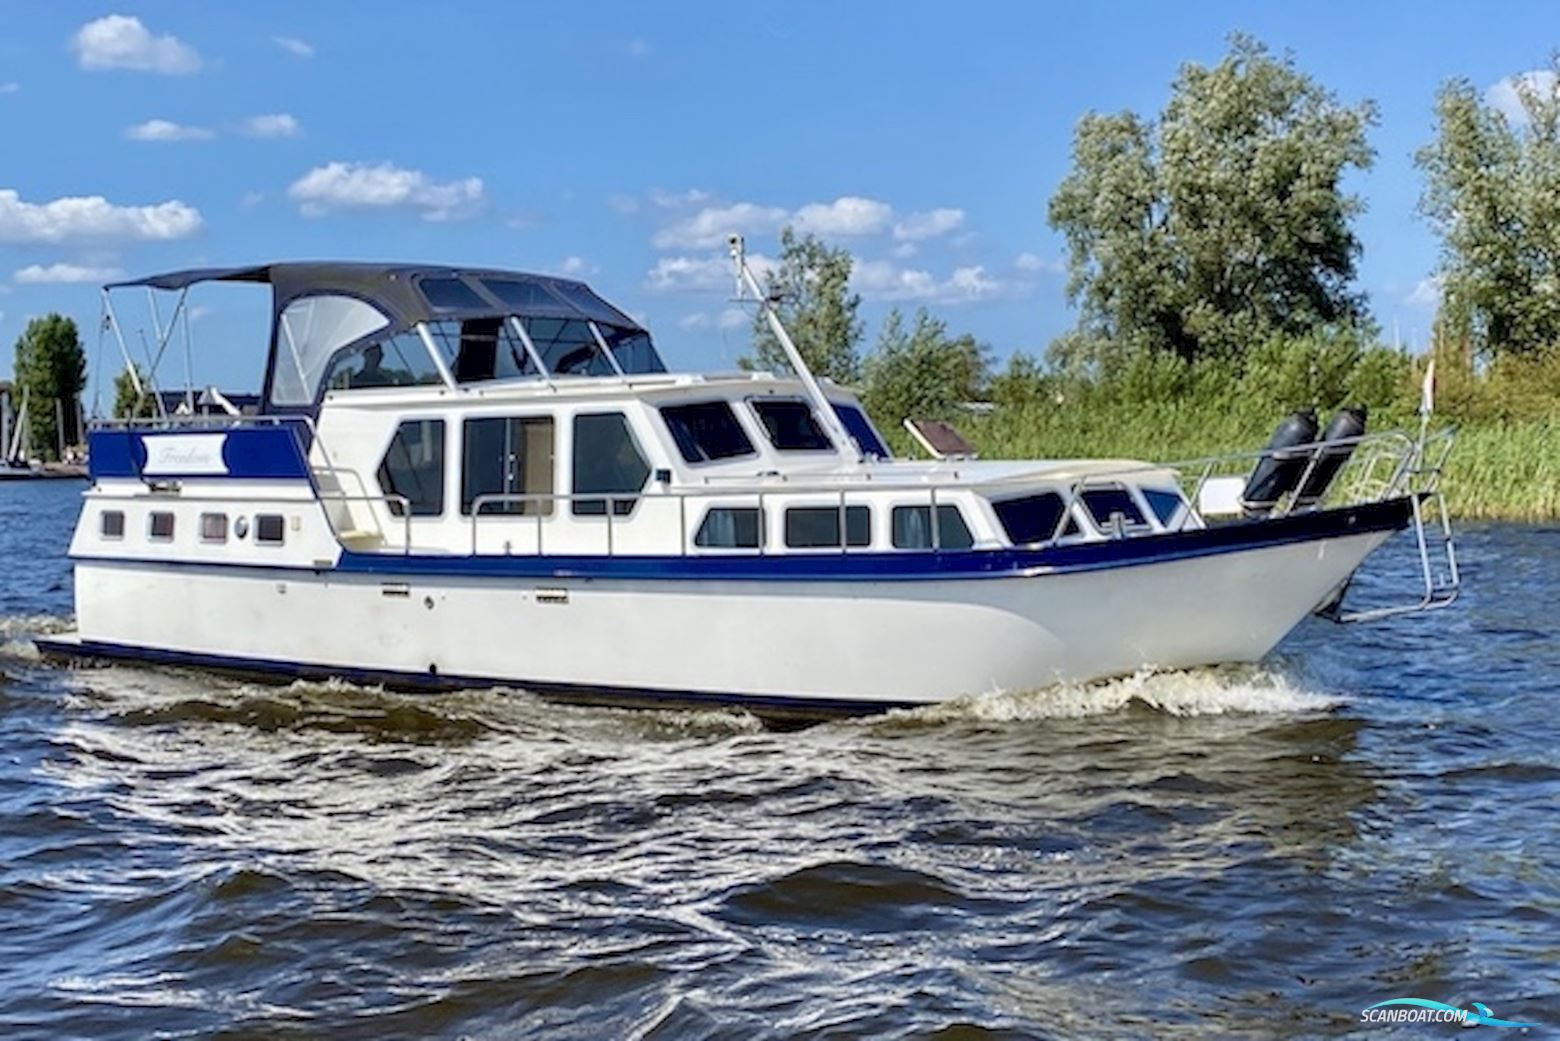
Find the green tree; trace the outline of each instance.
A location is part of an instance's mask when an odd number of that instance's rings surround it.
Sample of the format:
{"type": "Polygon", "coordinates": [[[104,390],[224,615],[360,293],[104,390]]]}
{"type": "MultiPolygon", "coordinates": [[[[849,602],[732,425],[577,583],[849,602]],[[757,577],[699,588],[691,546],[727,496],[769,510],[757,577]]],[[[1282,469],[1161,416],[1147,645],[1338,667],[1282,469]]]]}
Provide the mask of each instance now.
{"type": "Polygon", "coordinates": [[[865,363],[864,401],[876,420],[896,429],[906,417],[951,419],[963,404],[980,399],[986,390],[989,365],[985,348],[969,335],[949,336],[947,325],[922,308],[917,311],[913,324],[908,330],[897,308],[886,317],[876,347],[865,363]]]}
{"type": "Polygon", "coordinates": [[[1053,346],[1053,360],[1066,364],[1110,364],[1125,352],[1166,351],[1188,360],[1208,355],[1236,356],[1276,334],[1301,335],[1323,329],[1370,330],[1364,296],[1353,286],[1360,247],[1351,224],[1364,205],[1341,187],[1347,173],[1368,168],[1375,158],[1365,136],[1377,117],[1371,102],[1346,107],[1286,58],[1275,58],[1259,41],[1236,34],[1224,59],[1212,68],[1190,63],[1180,68],[1165,110],[1152,122],[1131,113],[1085,115],[1074,133],[1073,168],[1050,201],[1049,220],[1067,238],[1069,253],[1068,297],[1081,310],[1078,328],[1053,346]]]}
{"type": "MultiPolygon", "coordinates": [[[[156,402],[150,391],[138,393],[129,369],[125,368],[114,377],[114,394],[113,416],[118,419],[147,418],[156,416],[156,402]]],[[[137,365],[136,372],[141,379],[142,386],[146,387],[145,377],[137,365]]]]}
{"type": "Polygon", "coordinates": [[[74,320],[52,313],[30,321],[15,345],[14,369],[17,383],[26,392],[28,399],[28,431],[32,451],[47,459],[57,459],[61,441],[71,444],[79,442],[81,433],[77,421],[79,396],[86,382],[86,359],[74,320]],[[59,416],[64,420],[63,432],[59,427],[59,416]]]}
{"type": "MultiPolygon", "coordinates": [[[[780,265],[767,279],[770,296],[778,297],[777,306],[781,319],[806,363],[818,377],[827,376],[841,383],[853,383],[861,376],[858,350],[864,327],[857,316],[861,297],[848,289],[854,260],[846,249],[829,247],[812,234],[797,236],[789,226],[782,231],[780,265]]],[[[752,370],[789,370],[789,364],[763,313],[757,315],[753,329],[753,355],[738,360],[742,368],[752,370]]]]}
{"type": "MultiPolygon", "coordinates": [[[[1437,137],[1415,156],[1427,179],[1420,206],[1442,237],[1443,310],[1439,319],[1448,338],[1467,342],[1486,357],[1502,352],[1527,353],[1560,346],[1560,83],[1541,75],[1520,76],[1513,84],[1521,110],[1512,117],[1488,103],[1468,80],[1452,80],[1441,89],[1436,102],[1437,137]]],[[[1560,74],[1560,54],[1551,59],[1550,76],[1560,74]]]]}

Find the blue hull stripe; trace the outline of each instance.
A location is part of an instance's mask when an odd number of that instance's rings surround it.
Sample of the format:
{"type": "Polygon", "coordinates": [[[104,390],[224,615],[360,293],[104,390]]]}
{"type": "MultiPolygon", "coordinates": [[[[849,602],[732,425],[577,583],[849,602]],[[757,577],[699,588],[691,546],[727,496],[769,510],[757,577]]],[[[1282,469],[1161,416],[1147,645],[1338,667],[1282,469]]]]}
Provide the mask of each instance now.
{"type": "Polygon", "coordinates": [[[628,687],[605,687],[519,679],[367,669],[161,649],[106,642],[38,636],[33,641],[44,656],[57,661],[105,659],[204,669],[282,680],[344,680],[361,685],[403,690],[430,691],[510,687],[564,701],[589,704],[636,704],[665,707],[732,706],[748,708],[762,714],[808,717],[867,714],[917,706],[917,702],[866,700],[825,697],[784,696],[628,687]]]}
{"type": "Polygon", "coordinates": [[[1235,522],[1198,530],[1044,548],[931,552],[796,553],[687,556],[499,556],[401,555],[342,551],[335,567],[253,565],[91,555],[78,556],[78,560],[209,570],[254,570],[352,574],[388,578],[591,579],[644,581],[689,580],[821,582],[826,581],[891,581],[999,578],[1071,573],[1146,565],[1401,529],[1411,520],[1412,502],[1404,498],[1267,520],[1235,522]]]}
{"type": "MultiPolygon", "coordinates": [[[[92,478],[140,478],[147,459],[146,440],[155,438],[193,434],[223,435],[222,460],[227,469],[226,475],[217,475],[215,479],[309,479],[309,470],[298,437],[289,425],[263,427],[207,428],[172,429],[154,432],[120,429],[102,429],[89,431],[89,465],[92,478]]],[[[171,470],[156,475],[158,480],[195,476],[213,480],[211,473],[182,474],[171,470]]]]}

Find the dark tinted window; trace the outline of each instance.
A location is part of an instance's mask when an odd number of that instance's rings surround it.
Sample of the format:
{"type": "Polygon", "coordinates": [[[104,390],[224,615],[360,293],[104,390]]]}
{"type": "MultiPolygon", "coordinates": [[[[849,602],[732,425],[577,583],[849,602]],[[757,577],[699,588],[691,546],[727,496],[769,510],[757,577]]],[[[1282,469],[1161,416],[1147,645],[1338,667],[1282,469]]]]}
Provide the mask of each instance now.
{"type": "Polygon", "coordinates": [[[594,320],[612,325],[625,326],[631,324],[629,319],[596,295],[584,284],[569,282],[554,282],[550,287],[553,291],[586,316],[594,320]]]}
{"type": "Polygon", "coordinates": [[[817,421],[811,408],[805,402],[790,400],[760,400],[751,403],[775,448],[784,451],[803,451],[832,450],[833,446],[817,421]]]}
{"type": "MultiPolygon", "coordinates": [[[[444,422],[440,420],[414,420],[400,424],[378,470],[377,479],[383,494],[403,497],[409,501],[411,515],[416,516],[435,516],[443,513],[444,477],[444,422]]],[[[403,514],[402,503],[392,500],[388,506],[397,517],[403,514]]]]}
{"type": "MultiPolygon", "coordinates": [[[[841,511],[836,507],[795,507],[787,510],[785,517],[785,539],[787,547],[802,548],[836,547],[840,545],[839,519],[841,511]]],[[[870,510],[864,506],[850,506],[845,510],[848,546],[865,546],[870,544],[870,510]]]]}
{"type": "MultiPolygon", "coordinates": [[[[993,503],[993,507],[1011,542],[1017,546],[1047,541],[1052,538],[1064,513],[1063,500],[1055,492],[1046,493],[993,503]]],[[[1070,534],[1076,529],[1070,518],[1065,534],[1070,534]]]]}
{"type": "Polygon", "coordinates": [[[891,458],[891,453],[876,433],[862,410],[855,406],[834,404],[833,408],[846,430],[865,454],[885,459],[891,458]]]}
{"type": "Polygon", "coordinates": [[[328,390],[341,390],[399,386],[435,384],[442,382],[442,377],[419,334],[409,330],[387,340],[372,342],[339,352],[332,358],[325,377],[325,385],[328,390]]]}
{"type": "Polygon", "coordinates": [[[116,510],[112,511],[104,511],[101,516],[100,529],[103,538],[122,538],[124,534],[124,515],[122,511],[116,510]]]}
{"type": "Polygon", "coordinates": [[[717,507],[709,510],[695,538],[695,545],[708,548],[757,548],[762,540],[760,512],[755,508],[739,508],[717,507]]]}
{"type": "Polygon", "coordinates": [[[1110,529],[1112,515],[1122,513],[1126,526],[1143,526],[1147,523],[1136,503],[1125,489],[1117,487],[1103,488],[1086,488],[1081,493],[1081,497],[1099,529],[1103,531],[1110,529]]]}
{"type": "Polygon", "coordinates": [[[226,514],[218,513],[206,513],[201,515],[201,541],[212,543],[222,543],[227,541],[228,533],[228,518],[226,514]]]}
{"type": "Polygon", "coordinates": [[[150,515],[148,533],[151,539],[161,541],[168,541],[173,538],[175,529],[175,518],[172,512],[154,512],[150,515]]]}
{"type": "MultiPolygon", "coordinates": [[[[574,418],[573,489],[574,494],[599,492],[630,497],[612,499],[614,515],[622,516],[631,513],[635,503],[632,496],[643,488],[651,469],[638,448],[623,413],[579,415],[574,418]]],[[[605,513],[607,500],[574,499],[573,512],[577,515],[601,515],[605,513]]]]}
{"type": "Polygon", "coordinates": [[[582,320],[531,317],[521,319],[543,363],[552,375],[581,375],[602,376],[615,375],[612,366],[596,341],[588,323],[582,320]]]}
{"type": "Polygon", "coordinates": [[[461,383],[538,375],[537,369],[521,339],[507,319],[487,316],[459,321],[442,321],[429,323],[430,334],[457,381],[461,383]]]}
{"type": "Polygon", "coordinates": [[[490,310],[491,306],[472,288],[456,278],[425,278],[419,281],[418,286],[430,307],[436,310],[490,310]]]}
{"type": "Polygon", "coordinates": [[[258,544],[281,545],[285,538],[285,521],[283,516],[271,514],[262,514],[255,517],[255,539],[258,544]]]}
{"type": "Polygon", "coordinates": [[[661,407],[659,411],[683,458],[691,464],[746,455],[754,452],[753,445],[740,425],[729,404],[723,401],[661,407]]]}
{"type": "Polygon", "coordinates": [[[620,368],[627,374],[661,373],[667,371],[646,332],[610,326],[600,326],[600,330],[620,368]]]}
{"type": "MultiPolygon", "coordinates": [[[[892,510],[892,542],[895,548],[910,549],[934,549],[930,522],[931,511],[929,506],[899,506],[892,510]]],[[[939,505],[937,509],[938,528],[937,533],[937,548],[951,550],[971,549],[973,545],[973,538],[958,507],[953,505],[939,505]]]]}
{"type": "MultiPolygon", "coordinates": [[[[550,417],[500,417],[467,420],[463,427],[462,513],[470,514],[476,499],[483,496],[550,496],[554,490],[554,423],[550,417]]],[[[505,513],[532,515],[553,513],[552,502],[544,497],[484,502],[479,511],[484,514],[505,513]]]]}
{"type": "Polygon", "coordinates": [[[516,309],[519,313],[529,313],[539,309],[558,311],[561,307],[560,302],[540,283],[493,279],[483,279],[483,286],[505,304],[516,309]]]}
{"type": "Polygon", "coordinates": [[[1184,501],[1178,493],[1160,490],[1144,489],[1142,493],[1144,498],[1162,525],[1169,527],[1182,506],[1184,501]]]}

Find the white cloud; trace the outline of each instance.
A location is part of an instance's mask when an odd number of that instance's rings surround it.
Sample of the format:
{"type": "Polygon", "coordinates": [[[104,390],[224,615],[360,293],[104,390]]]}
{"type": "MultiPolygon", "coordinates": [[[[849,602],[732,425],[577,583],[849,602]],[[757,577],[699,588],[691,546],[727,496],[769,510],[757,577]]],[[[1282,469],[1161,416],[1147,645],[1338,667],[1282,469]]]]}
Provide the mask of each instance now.
{"type": "Polygon", "coordinates": [[[21,88],[19,83],[14,81],[0,83],[0,95],[13,94],[19,92],[21,88]]]}
{"type": "Polygon", "coordinates": [[[955,304],[994,297],[1006,291],[1006,284],[988,275],[982,265],[956,268],[948,278],[940,280],[926,270],[899,267],[887,261],[870,260],[857,263],[852,275],[852,286],[866,298],[891,302],[920,301],[955,304]]]}
{"type": "Polygon", "coordinates": [[[723,310],[717,320],[717,327],[724,331],[728,331],[748,326],[752,320],[748,312],[736,307],[732,307],[723,310]]]}
{"type": "Polygon", "coordinates": [[[423,219],[433,221],[455,219],[473,214],[485,201],[483,181],[477,177],[441,182],[433,180],[421,171],[403,169],[387,162],[374,164],[338,162],[314,168],[295,181],[288,189],[289,196],[298,203],[303,214],[311,217],[346,209],[407,209],[419,211],[423,219]]]}
{"type": "Polygon", "coordinates": [[[912,242],[900,242],[890,251],[892,256],[898,259],[908,259],[917,255],[920,249],[912,242]]]}
{"type": "Polygon", "coordinates": [[[708,328],[711,323],[710,315],[702,312],[695,312],[680,318],[676,323],[679,328],[692,331],[708,328]]]}
{"type": "Polygon", "coordinates": [[[1526,123],[1528,118],[1521,96],[1524,89],[1541,97],[1554,96],[1560,89],[1560,84],[1554,71],[1545,69],[1530,71],[1504,78],[1486,90],[1486,100],[1511,121],[1517,123],[1526,123]]]}
{"type": "Polygon", "coordinates": [[[115,206],[101,196],[63,197],[42,204],[23,201],[15,190],[0,188],[0,244],[34,244],[89,240],[167,240],[183,238],[198,232],[204,224],[199,211],[186,203],[174,200],[148,206],[115,206]]]}
{"type": "Polygon", "coordinates": [[[567,256],[559,266],[559,272],[564,275],[577,278],[584,277],[594,274],[600,269],[580,256],[567,256]]]}
{"type": "Polygon", "coordinates": [[[95,267],[64,263],[55,263],[46,267],[36,264],[25,267],[15,272],[14,279],[17,283],[35,285],[47,284],[102,283],[123,277],[124,271],[117,267],[95,267]]]}
{"type": "Polygon", "coordinates": [[[893,230],[894,239],[904,241],[918,241],[944,235],[963,227],[966,215],[962,209],[952,208],[940,208],[929,211],[913,213],[896,223],[893,230]]]}
{"type": "MultiPolygon", "coordinates": [[[[732,292],[735,287],[734,266],[728,257],[717,254],[703,257],[678,256],[661,258],[647,274],[646,287],[655,292],[732,292]]],[[[776,262],[761,254],[749,253],[746,259],[755,274],[762,282],[777,266],[776,262]]]]}
{"type": "Polygon", "coordinates": [[[728,234],[733,232],[748,233],[777,230],[789,218],[786,209],[743,202],[727,206],[706,208],[655,233],[651,241],[658,249],[687,248],[707,248],[725,244],[728,234]]]}
{"type": "Polygon", "coordinates": [[[208,140],[214,136],[212,132],[206,128],[178,124],[165,119],[152,119],[142,123],[128,127],[124,133],[125,139],[142,142],[168,142],[208,140]]]}
{"type": "Polygon", "coordinates": [[[790,220],[799,231],[821,235],[846,237],[879,234],[889,227],[893,219],[893,209],[889,204],[868,198],[853,196],[843,196],[829,203],[812,203],[799,208],[790,220]]]}
{"type": "Polygon", "coordinates": [[[260,204],[265,198],[265,194],[258,191],[250,191],[245,193],[240,199],[240,206],[245,209],[250,209],[260,204]]]}
{"type": "Polygon", "coordinates": [[[1014,267],[1021,271],[1032,273],[1042,272],[1059,273],[1065,270],[1065,264],[1059,260],[1048,260],[1032,252],[1025,251],[1017,255],[1013,260],[1014,267]]]}
{"type": "Polygon", "coordinates": [[[280,35],[274,35],[270,38],[274,44],[296,57],[306,59],[313,58],[316,52],[314,47],[302,39],[280,35]]]}
{"type": "Polygon", "coordinates": [[[258,138],[277,138],[298,136],[301,132],[301,126],[296,118],[287,113],[278,113],[252,116],[242,121],[239,126],[240,132],[246,136],[258,138]]]}
{"type": "Polygon", "coordinates": [[[710,201],[713,197],[710,192],[699,189],[689,189],[682,192],[670,192],[660,189],[651,189],[649,196],[651,203],[660,208],[673,209],[701,205],[710,201]]]}
{"type": "Polygon", "coordinates": [[[172,75],[183,75],[198,72],[204,63],[196,50],[171,35],[154,36],[138,18],[114,14],[85,24],[76,32],[71,44],[81,68],[89,70],[123,69],[172,75]]]}
{"type": "Polygon", "coordinates": [[[1439,305],[1442,296],[1443,280],[1440,276],[1431,276],[1420,280],[1406,298],[1406,304],[1423,307],[1435,307],[1439,305]]]}

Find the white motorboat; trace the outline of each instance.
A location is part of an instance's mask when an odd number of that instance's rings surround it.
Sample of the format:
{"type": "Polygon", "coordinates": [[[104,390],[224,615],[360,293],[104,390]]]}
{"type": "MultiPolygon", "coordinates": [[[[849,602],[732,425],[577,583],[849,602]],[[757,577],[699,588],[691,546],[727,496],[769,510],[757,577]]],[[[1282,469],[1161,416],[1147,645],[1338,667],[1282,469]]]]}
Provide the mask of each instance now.
{"type": "Polygon", "coordinates": [[[1179,467],[1121,460],[896,460],[851,391],[811,375],[733,240],[739,282],[791,358],[792,375],[668,373],[646,330],[577,281],[503,271],[392,264],[290,263],[169,273],[104,288],[109,327],[119,333],[110,290],[134,287],[178,294],[171,321],[157,324],[159,355],[178,326],[191,287],[206,282],[267,284],[273,296],[271,337],[259,409],[95,424],[90,433],[91,482],[73,540],[77,630],[39,641],[49,655],[132,659],[294,677],[336,677],[400,687],[505,686],[580,700],[736,701],[766,712],[867,711],[1160,668],[1260,659],[1314,610],[1345,620],[1444,606],[1457,594],[1456,559],[1434,485],[1451,438],[1384,434],[1318,437],[1179,467]],[[1414,531],[1424,571],[1424,595],[1411,604],[1353,613],[1339,604],[1350,577],[1371,551],[1405,527],[1414,531]],[[1240,516],[1217,523],[1204,508],[1236,469],[1240,516]]]}

